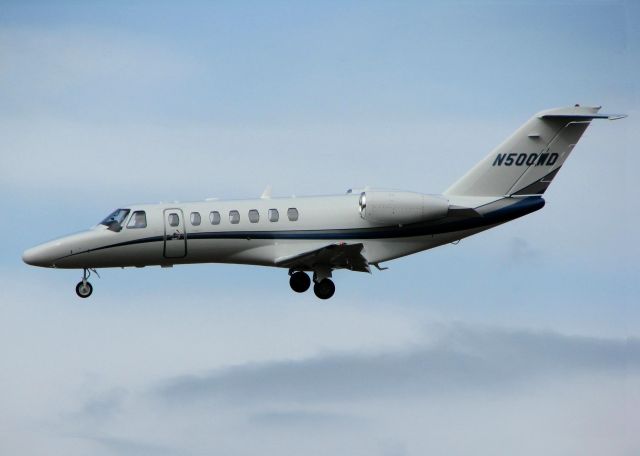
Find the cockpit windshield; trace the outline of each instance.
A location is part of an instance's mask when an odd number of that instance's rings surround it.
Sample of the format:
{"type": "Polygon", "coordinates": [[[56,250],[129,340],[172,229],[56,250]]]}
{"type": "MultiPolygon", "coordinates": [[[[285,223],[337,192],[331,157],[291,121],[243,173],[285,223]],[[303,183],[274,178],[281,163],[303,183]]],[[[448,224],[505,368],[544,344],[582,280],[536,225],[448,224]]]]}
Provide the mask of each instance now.
{"type": "Polygon", "coordinates": [[[101,222],[102,225],[111,226],[115,224],[121,226],[123,222],[126,218],[130,211],[129,209],[117,209],[107,217],[101,222]]]}

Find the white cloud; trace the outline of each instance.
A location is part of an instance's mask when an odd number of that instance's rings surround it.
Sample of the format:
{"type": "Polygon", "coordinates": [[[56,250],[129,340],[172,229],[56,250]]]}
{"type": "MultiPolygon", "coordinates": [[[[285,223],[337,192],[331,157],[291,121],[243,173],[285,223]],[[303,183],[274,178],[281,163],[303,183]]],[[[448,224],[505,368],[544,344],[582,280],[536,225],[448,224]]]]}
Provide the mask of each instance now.
{"type": "MultiPolygon", "coordinates": [[[[130,198],[138,198],[140,194],[163,194],[173,198],[186,194],[196,197],[258,195],[266,183],[274,184],[274,195],[344,192],[350,186],[375,186],[403,188],[435,193],[443,191],[465,168],[456,169],[444,159],[452,148],[443,145],[458,127],[445,124],[425,128],[421,125],[298,125],[286,126],[193,124],[185,125],[179,121],[169,126],[137,122],[107,126],[52,118],[7,119],[2,124],[0,145],[5,152],[4,185],[29,192],[29,188],[46,186],[61,193],[81,187],[104,197],[107,187],[110,195],[126,195],[130,198]],[[401,149],[403,160],[396,160],[401,149]]],[[[468,129],[485,130],[485,125],[467,125],[468,129]]],[[[469,163],[480,159],[486,151],[479,151],[469,163]]],[[[471,143],[462,148],[472,149],[471,143]]]]}
{"type": "Polygon", "coordinates": [[[3,70],[0,74],[0,81],[4,87],[3,92],[22,107],[27,108],[31,115],[38,113],[38,109],[55,109],[55,102],[63,103],[76,92],[91,96],[102,95],[116,87],[126,93],[156,84],[183,81],[198,72],[199,67],[196,61],[173,50],[171,44],[158,39],[117,29],[75,26],[62,28],[12,27],[0,27],[0,59],[3,63],[3,70]]]}
{"type": "Polygon", "coordinates": [[[503,451],[524,454],[582,454],[591,449],[607,454],[631,452],[638,446],[626,423],[637,422],[640,357],[639,340],[564,335],[552,332],[435,322],[428,310],[408,309],[393,303],[358,303],[345,300],[321,304],[311,298],[255,300],[255,290],[239,291],[231,299],[220,295],[214,300],[198,292],[174,289],[169,298],[159,291],[137,292],[125,284],[121,289],[127,299],[105,293],[88,303],[78,303],[70,290],[54,286],[51,271],[42,271],[40,288],[4,272],[0,351],[1,370],[12,374],[2,380],[0,422],[3,452],[31,455],[49,451],[67,454],[206,454],[212,451],[237,454],[283,454],[416,455],[431,452],[453,454],[493,454],[503,451]]]}
{"type": "Polygon", "coordinates": [[[453,454],[493,454],[502,452],[526,454],[582,454],[586,453],[631,454],[640,444],[630,432],[630,424],[638,420],[640,373],[640,341],[563,336],[555,333],[468,327],[452,325],[432,343],[389,352],[333,354],[295,361],[280,361],[223,369],[206,376],[176,378],[126,401],[119,416],[101,423],[97,431],[127,441],[153,442],[166,450],[179,448],[183,454],[199,454],[209,448],[241,455],[303,452],[307,454],[424,454],[430,452],[453,454]]]}

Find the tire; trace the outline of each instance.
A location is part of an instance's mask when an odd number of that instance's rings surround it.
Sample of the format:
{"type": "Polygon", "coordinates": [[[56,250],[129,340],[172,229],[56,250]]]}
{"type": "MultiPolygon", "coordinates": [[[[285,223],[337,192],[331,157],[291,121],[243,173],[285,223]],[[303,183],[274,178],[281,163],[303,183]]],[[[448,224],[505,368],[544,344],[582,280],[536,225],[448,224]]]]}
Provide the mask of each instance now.
{"type": "Polygon", "coordinates": [[[84,283],[81,280],[76,286],[76,294],[81,298],[87,298],[92,295],[93,289],[92,284],[88,282],[84,283]]]}
{"type": "Polygon", "coordinates": [[[297,271],[291,275],[289,283],[292,290],[298,293],[302,293],[308,290],[310,286],[311,282],[310,278],[305,272],[301,271],[297,271]]]}
{"type": "Polygon", "coordinates": [[[335,286],[332,280],[328,279],[324,279],[314,285],[314,292],[317,297],[324,300],[331,298],[335,292],[335,286]]]}

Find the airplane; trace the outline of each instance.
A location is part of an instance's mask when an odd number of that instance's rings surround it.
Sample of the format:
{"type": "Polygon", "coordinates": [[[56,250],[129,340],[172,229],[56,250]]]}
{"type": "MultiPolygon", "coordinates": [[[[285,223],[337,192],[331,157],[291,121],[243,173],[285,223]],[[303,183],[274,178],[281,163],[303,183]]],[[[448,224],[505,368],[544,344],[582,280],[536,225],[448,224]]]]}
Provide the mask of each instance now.
{"type": "Polygon", "coordinates": [[[545,204],[543,195],[593,119],[616,120],[627,116],[599,114],[600,107],[576,106],[546,110],[536,114],[440,195],[406,191],[366,189],[348,191],[343,195],[280,198],[273,198],[269,187],[259,199],[233,200],[210,200],[180,203],[135,204],[116,209],[97,225],[85,231],[56,239],[26,250],[22,257],[26,264],[43,267],[83,269],[82,280],[76,285],[76,294],[83,299],[89,297],[94,290],[88,279],[97,268],[161,266],[201,263],[227,263],[276,267],[288,270],[290,288],[299,293],[307,291],[313,282],[314,294],[321,299],[331,298],[335,291],[331,272],[342,269],[371,273],[371,266],[384,271],[381,263],[460,240],[541,209],[545,204]]]}

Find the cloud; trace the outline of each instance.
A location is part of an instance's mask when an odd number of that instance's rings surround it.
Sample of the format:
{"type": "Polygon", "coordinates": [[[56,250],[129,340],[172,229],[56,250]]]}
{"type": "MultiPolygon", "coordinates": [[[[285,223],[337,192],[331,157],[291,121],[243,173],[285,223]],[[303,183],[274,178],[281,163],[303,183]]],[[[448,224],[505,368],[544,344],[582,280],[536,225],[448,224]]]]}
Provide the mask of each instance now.
{"type": "MultiPolygon", "coordinates": [[[[446,131],[453,135],[458,126],[444,123],[426,129],[417,124],[373,125],[318,124],[312,125],[293,124],[286,127],[275,125],[227,125],[215,122],[185,124],[181,118],[167,125],[137,120],[124,124],[106,125],[99,122],[69,120],[62,117],[24,118],[6,117],[0,126],[0,146],[7,152],[2,185],[26,193],[45,187],[66,197],[85,187],[93,198],[111,197],[148,198],[150,194],[163,198],[245,197],[260,194],[266,184],[274,184],[274,195],[342,193],[350,187],[378,186],[437,192],[447,187],[465,168],[453,169],[454,165],[447,160],[439,164],[428,185],[424,184],[425,169],[431,160],[442,160],[441,146],[446,140],[446,131]],[[402,148],[407,163],[399,163],[394,151],[402,148]],[[391,167],[399,169],[393,176],[385,171],[391,167]],[[315,157],[313,169],[308,168],[310,156],[315,157]],[[368,172],[361,172],[363,161],[368,172]]],[[[486,124],[466,125],[467,130],[484,130],[486,124]]]]}
{"type": "Polygon", "coordinates": [[[358,305],[345,299],[318,306],[316,301],[251,301],[252,292],[216,301],[184,291],[181,307],[146,290],[136,305],[110,297],[108,292],[90,306],[79,306],[63,286],[58,293],[44,273],[45,287],[27,297],[14,279],[4,302],[4,364],[13,381],[4,389],[2,419],[19,423],[8,430],[13,436],[2,443],[9,453],[41,454],[44,446],[65,454],[234,454],[238,456],[282,454],[416,455],[421,454],[555,454],[538,442],[553,442],[558,454],[584,454],[586,450],[603,454],[633,454],[634,435],[624,427],[640,418],[638,339],[571,336],[554,332],[486,327],[455,323],[435,323],[418,309],[369,302],[358,305]],[[29,322],[30,332],[23,332],[24,322],[29,322]]]}
{"type": "Polygon", "coordinates": [[[192,59],[172,49],[168,43],[116,28],[84,27],[75,25],[71,27],[57,28],[5,26],[0,28],[0,57],[5,64],[4,70],[0,76],[6,95],[11,95],[12,99],[32,103],[37,100],[56,100],[66,102],[73,98],[77,91],[93,97],[104,95],[105,89],[117,86],[129,93],[131,89],[138,89],[159,83],[163,84],[184,80],[198,71],[198,64],[192,59]]]}
{"type": "Polygon", "coordinates": [[[431,342],[409,345],[403,349],[328,353],[303,359],[255,363],[218,369],[206,375],[187,375],[166,379],[128,395],[124,403],[112,393],[98,396],[80,409],[78,438],[99,444],[109,454],[173,454],[200,454],[214,448],[220,452],[242,455],[296,453],[312,454],[409,455],[429,453],[480,454],[510,453],[538,454],[546,448],[549,454],[582,454],[587,448],[601,454],[631,454],[637,446],[627,425],[637,419],[637,386],[640,382],[640,340],[634,339],[596,338],[526,330],[513,330],[453,324],[429,328],[431,342]],[[92,419],[96,410],[113,410],[112,406],[101,407],[107,396],[117,404],[118,412],[101,421],[92,419]]]}
{"type": "Polygon", "coordinates": [[[539,253],[531,244],[528,240],[521,237],[513,237],[510,241],[508,247],[508,259],[513,263],[520,264],[534,260],[539,253]]]}
{"type": "Polygon", "coordinates": [[[565,378],[573,375],[603,373],[618,375],[640,368],[640,340],[634,339],[621,340],[559,335],[554,333],[498,330],[481,330],[459,327],[454,328],[431,346],[413,348],[397,352],[333,354],[302,360],[250,364],[215,371],[207,375],[187,375],[168,380],[156,392],[162,399],[176,406],[221,402],[240,403],[263,403],[282,402],[321,403],[389,397],[409,398],[413,396],[451,394],[463,391],[502,391],[531,382],[538,378],[565,378]]]}
{"type": "Polygon", "coordinates": [[[108,454],[115,454],[123,456],[129,455],[136,456],[141,456],[150,455],[148,456],[180,455],[184,453],[179,450],[164,446],[132,439],[121,438],[109,436],[97,436],[80,435],[76,436],[70,436],[96,444],[106,450],[108,454]]]}
{"type": "Polygon", "coordinates": [[[249,422],[258,426],[275,427],[313,427],[318,428],[323,427],[343,427],[347,426],[351,427],[363,425],[365,421],[358,417],[342,413],[337,413],[309,410],[266,410],[251,415],[248,419],[249,422]]]}
{"type": "Polygon", "coordinates": [[[113,388],[95,395],[83,405],[82,409],[79,414],[81,416],[85,419],[89,418],[95,420],[102,420],[109,419],[113,417],[122,410],[124,400],[126,399],[128,392],[123,388],[113,388]]]}

